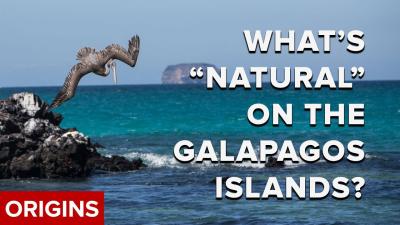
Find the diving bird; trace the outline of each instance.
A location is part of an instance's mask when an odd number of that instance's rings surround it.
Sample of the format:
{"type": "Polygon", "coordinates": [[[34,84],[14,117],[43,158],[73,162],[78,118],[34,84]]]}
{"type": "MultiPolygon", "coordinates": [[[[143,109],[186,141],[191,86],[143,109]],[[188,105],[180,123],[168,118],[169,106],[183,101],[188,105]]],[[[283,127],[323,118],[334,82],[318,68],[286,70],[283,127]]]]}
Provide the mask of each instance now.
{"type": "Polygon", "coordinates": [[[87,74],[92,73],[105,77],[108,76],[111,69],[113,72],[114,83],[117,84],[116,65],[116,60],[119,60],[127,64],[133,68],[136,64],[139,52],[140,41],[139,37],[136,35],[130,39],[128,46],[128,51],[119,45],[115,44],[111,44],[104,49],[99,51],[93,48],[85,47],[80,49],[77,54],[77,59],[79,62],[73,66],[65,80],[64,85],[46,111],[49,111],[59,106],[73,97],[80,79],[87,74]]]}

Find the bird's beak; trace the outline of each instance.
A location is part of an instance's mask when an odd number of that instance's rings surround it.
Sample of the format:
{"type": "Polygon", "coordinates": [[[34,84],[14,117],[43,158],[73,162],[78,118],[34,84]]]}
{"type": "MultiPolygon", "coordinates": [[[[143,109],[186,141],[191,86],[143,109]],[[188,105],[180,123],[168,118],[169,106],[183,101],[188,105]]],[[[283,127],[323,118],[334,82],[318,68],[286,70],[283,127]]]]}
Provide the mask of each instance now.
{"type": "Polygon", "coordinates": [[[113,75],[114,84],[117,84],[117,79],[116,68],[116,64],[114,61],[111,66],[112,67],[113,75]]]}

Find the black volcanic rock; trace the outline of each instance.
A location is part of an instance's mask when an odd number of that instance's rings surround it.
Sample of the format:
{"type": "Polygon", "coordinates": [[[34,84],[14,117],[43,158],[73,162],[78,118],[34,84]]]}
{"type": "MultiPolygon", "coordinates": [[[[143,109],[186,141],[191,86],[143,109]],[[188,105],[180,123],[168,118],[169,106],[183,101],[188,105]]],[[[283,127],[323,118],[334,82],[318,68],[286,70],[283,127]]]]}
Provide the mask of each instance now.
{"type": "Polygon", "coordinates": [[[265,167],[270,168],[280,168],[285,166],[285,163],[282,161],[277,161],[279,160],[275,157],[268,157],[268,161],[266,162],[265,167]]]}
{"type": "Polygon", "coordinates": [[[110,157],[104,157],[97,153],[92,155],[94,156],[90,158],[88,163],[92,165],[92,166],[95,170],[108,171],[114,172],[117,171],[123,171],[136,170],[140,168],[145,166],[140,158],[136,159],[134,159],[130,161],[124,157],[114,155],[110,157]]]}
{"type": "Polygon", "coordinates": [[[219,69],[214,65],[206,63],[186,63],[182,64],[172,65],[167,66],[167,67],[164,71],[161,79],[163,84],[193,84],[206,83],[206,79],[207,73],[206,68],[209,67],[214,67],[219,73],[219,69]],[[195,78],[197,79],[192,79],[190,76],[190,71],[193,67],[197,68],[202,67],[203,69],[203,78],[201,79],[195,78]]]}
{"type": "Polygon", "coordinates": [[[91,174],[93,170],[116,171],[121,171],[136,170],[145,165],[140,159],[130,160],[120,156],[116,156],[106,157],[99,154],[96,149],[96,144],[91,143],[90,139],[75,129],[65,129],[58,127],[62,120],[62,115],[55,113],[45,111],[48,105],[44,102],[36,95],[29,93],[18,93],[5,100],[0,100],[0,179],[11,178],[64,178],[85,177],[91,174]]]}

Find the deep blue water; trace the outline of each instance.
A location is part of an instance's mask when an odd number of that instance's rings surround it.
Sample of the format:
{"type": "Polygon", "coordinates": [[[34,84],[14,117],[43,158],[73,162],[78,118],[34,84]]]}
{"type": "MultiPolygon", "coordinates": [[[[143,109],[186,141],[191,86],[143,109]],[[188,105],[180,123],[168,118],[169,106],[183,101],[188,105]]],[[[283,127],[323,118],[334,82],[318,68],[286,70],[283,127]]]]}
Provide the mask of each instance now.
{"type": "MultiPolygon", "coordinates": [[[[67,181],[45,180],[0,180],[0,189],[71,190],[105,190],[106,202],[106,224],[207,224],[211,223],[228,224],[264,224],[268,223],[287,224],[399,224],[400,202],[400,81],[384,82],[356,82],[351,91],[327,90],[313,91],[307,90],[295,91],[291,88],[280,92],[267,86],[262,90],[217,90],[209,91],[203,86],[183,86],[167,85],[80,87],[76,96],[57,110],[64,115],[63,127],[75,127],[107,148],[100,150],[105,154],[119,154],[129,157],[142,157],[149,167],[139,171],[111,174],[99,174],[87,179],[67,181]],[[172,151],[175,143],[184,138],[193,141],[197,147],[202,139],[212,139],[216,145],[220,139],[226,139],[230,150],[234,153],[244,139],[251,139],[256,146],[259,139],[271,139],[279,141],[290,139],[297,145],[305,140],[314,139],[322,143],[331,139],[337,139],[345,143],[353,139],[359,139],[365,142],[366,159],[360,163],[350,163],[345,160],[334,164],[322,161],[317,163],[292,165],[283,169],[263,168],[259,165],[249,164],[242,166],[200,164],[183,165],[174,160],[172,151]],[[299,177],[321,176],[329,179],[340,176],[351,178],[357,176],[364,177],[366,181],[361,200],[355,200],[353,190],[347,200],[336,200],[331,197],[321,200],[244,200],[215,200],[215,186],[209,181],[218,176],[254,177],[254,190],[262,192],[267,178],[276,175],[282,182],[286,176],[299,177]],[[303,103],[365,103],[365,127],[309,126],[307,114],[302,110],[303,103]],[[292,127],[267,125],[262,127],[251,126],[246,119],[247,108],[253,103],[263,103],[269,106],[273,103],[293,103],[294,115],[292,127]]],[[[59,88],[0,88],[0,97],[4,98],[15,92],[26,91],[33,92],[50,102],[59,88]]]]}

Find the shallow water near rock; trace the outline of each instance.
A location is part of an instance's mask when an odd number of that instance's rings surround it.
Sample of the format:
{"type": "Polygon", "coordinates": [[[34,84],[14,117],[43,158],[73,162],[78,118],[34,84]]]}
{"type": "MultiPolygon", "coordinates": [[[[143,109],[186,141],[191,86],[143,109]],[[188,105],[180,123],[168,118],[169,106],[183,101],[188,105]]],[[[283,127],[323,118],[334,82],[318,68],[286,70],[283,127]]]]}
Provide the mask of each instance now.
{"type": "MultiPolygon", "coordinates": [[[[353,91],[295,91],[291,90],[279,91],[268,88],[263,90],[207,91],[204,86],[188,85],[154,85],[132,86],[79,87],[77,94],[72,100],[56,110],[65,116],[61,127],[74,127],[106,148],[98,150],[104,154],[117,154],[132,158],[140,156],[149,167],[142,170],[119,173],[100,173],[86,179],[74,180],[0,180],[0,189],[5,190],[23,189],[30,190],[105,190],[106,203],[105,212],[107,224],[141,224],[146,223],[189,224],[264,224],[268,223],[289,224],[400,224],[398,216],[400,208],[400,107],[398,103],[400,96],[399,82],[390,82],[355,82],[353,91]],[[227,139],[230,149],[237,149],[243,139],[249,139],[256,143],[261,139],[271,139],[279,141],[289,139],[298,144],[307,139],[312,139],[322,142],[332,139],[338,139],[345,143],[353,138],[365,141],[366,159],[360,163],[350,163],[344,160],[334,164],[323,161],[311,164],[296,164],[280,168],[265,168],[256,164],[231,165],[195,164],[184,165],[175,161],[172,154],[174,144],[184,138],[198,144],[204,139],[218,140],[227,139]],[[323,200],[269,200],[249,201],[242,199],[237,201],[227,200],[215,200],[215,186],[211,181],[217,176],[253,177],[255,190],[262,191],[268,176],[275,176],[283,182],[285,177],[320,176],[330,179],[339,176],[351,177],[360,176],[365,178],[366,183],[362,190],[362,200],[354,200],[354,189],[347,200],[336,200],[330,197],[323,200]],[[248,106],[257,102],[266,104],[277,103],[293,103],[294,110],[305,103],[365,103],[365,127],[308,126],[308,118],[303,117],[303,111],[294,111],[293,127],[278,126],[251,127],[246,118],[248,106]]],[[[15,92],[26,91],[33,92],[50,102],[58,88],[0,88],[0,98],[4,98],[15,92]]]]}

